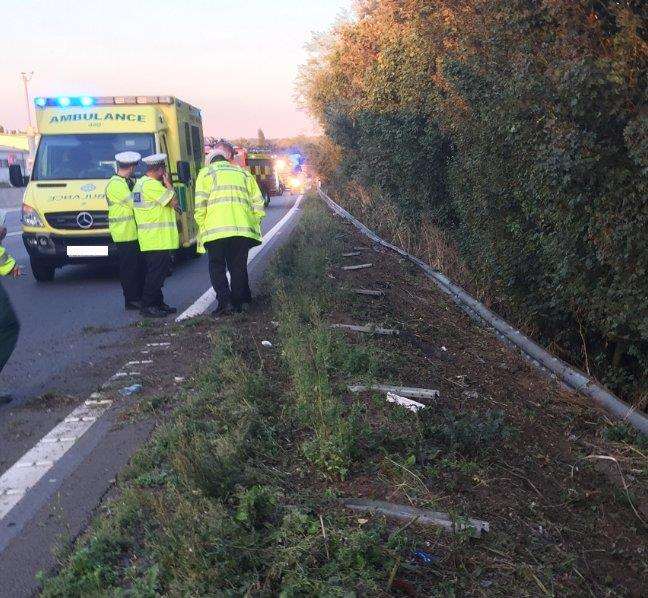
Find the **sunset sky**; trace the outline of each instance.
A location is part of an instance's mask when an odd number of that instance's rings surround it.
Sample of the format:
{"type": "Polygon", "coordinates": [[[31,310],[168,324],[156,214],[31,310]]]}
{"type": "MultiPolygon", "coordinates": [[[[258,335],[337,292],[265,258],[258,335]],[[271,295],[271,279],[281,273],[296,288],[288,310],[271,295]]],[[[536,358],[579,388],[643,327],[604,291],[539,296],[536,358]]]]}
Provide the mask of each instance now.
{"type": "Polygon", "coordinates": [[[268,138],[314,132],[313,124],[294,104],[294,82],[298,67],[306,57],[304,46],[310,39],[312,32],[326,30],[351,4],[351,0],[241,0],[234,2],[223,0],[193,0],[189,2],[164,0],[110,1],[88,0],[22,0],[3,11],[0,27],[0,123],[9,129],[26,127],[26,112],[20,71],[35,71],[30,88],[31,96],[82,95],[139,95],[168,94],[175,95],[202,109],[206,134],[218,136],[254,136],[261,126],[268,138]]]}

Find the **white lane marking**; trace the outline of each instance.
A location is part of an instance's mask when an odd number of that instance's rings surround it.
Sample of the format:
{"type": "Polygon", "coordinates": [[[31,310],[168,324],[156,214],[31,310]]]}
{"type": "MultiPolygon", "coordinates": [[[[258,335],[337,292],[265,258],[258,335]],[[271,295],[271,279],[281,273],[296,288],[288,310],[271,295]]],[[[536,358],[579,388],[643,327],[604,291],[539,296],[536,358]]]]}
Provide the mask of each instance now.
{"type": "MultiPolygon", "coordinates": [[[[295,212],[299,207],[304,195],[298,197],[295,203],[279,222],[269,231],[264,235],[262,244],[253,248],[250,252],[248,259],[248,264],[252,263],[259,253],[293,216],[295,212]]],[[[176,322],[180,322],[187,319],[203,314],[216,299],[215,291],[210,287],[188,308],[176,318],[176,322]]]]}
{"type": "Polygon", "coordinates": [[[61,457],[74,445],[76,440],[89,430],[95,422],[111,405],[113,401],[94,402],[88,401],[70,413],[66,419],[55,427],[0,477],[0,520],[4,518],[23,497],[27,491],[40,481],[61,457]]]}
{"type": "Polygon", "coordinates": [[[6,234],[6,237],[12,237],[22,235],[22,231],[17,231],[15,232],[11,232],[6,234]]]}

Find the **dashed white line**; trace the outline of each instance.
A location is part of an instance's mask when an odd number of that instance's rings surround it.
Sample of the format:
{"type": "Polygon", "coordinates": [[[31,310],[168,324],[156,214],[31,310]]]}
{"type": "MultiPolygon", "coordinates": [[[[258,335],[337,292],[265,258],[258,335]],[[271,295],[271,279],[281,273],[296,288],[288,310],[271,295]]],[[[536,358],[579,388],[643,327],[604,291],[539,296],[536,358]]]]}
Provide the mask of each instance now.
{"type": "Polygon", "coordinates": [[[86,403],[78,407],[62,422],[56,426],[31,449],[24,454],[21,458],[0,477],[0,520],[5,517],[22,498],[28,490],[40,481],[55,464],[95,422],[100,415],[111,405],[113,401],[86,401],[86,403]]]}

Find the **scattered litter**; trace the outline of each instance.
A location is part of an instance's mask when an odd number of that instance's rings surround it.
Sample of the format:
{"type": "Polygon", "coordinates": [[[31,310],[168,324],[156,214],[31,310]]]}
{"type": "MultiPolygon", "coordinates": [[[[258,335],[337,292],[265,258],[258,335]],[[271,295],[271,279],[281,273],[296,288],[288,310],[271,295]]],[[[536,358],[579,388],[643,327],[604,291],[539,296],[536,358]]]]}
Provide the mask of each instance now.
{"type": "Polygon", "coordinates": [[[356,521],[361,525],[365,525],[364,524],[368,523],[369,520],[365,518],[360,518],[356,521]]]}
{"type": "Polygon", "coordinates": [[[425,408],[425,405],[390,392],[387,395],[387,400],[388,402],[397,404],[404,407],[412,412],[417,413],[421,409],[425,408]]]}
{"type": "Polygon", "coordinates": [[[446,352],[449,350],[444,346],[442,346],[441,349],[442,351],[446,352]]]}
{"type": "Polygon", "coordinates": [[[112,379],[116,379],[123,378],[128,376],[128,373],[126,372],[117,372],[110,378],[112,379]]]}
{"type": "Polygon", "coordinates": [[[146,365],[151,364],[154,362],[151,360],[143,360],[141,361],[131,361],[127,363],[126,363],[125,367],[128,367],[136,365],[146,365]]]}
{"type": "Polygon", "coordinates": [[[176,376],[175,378],[174,376],[174,380],[176,383],[180,383],[184,381],[185,379],[185,377],[176,376]]]}
{"type": "Polygon", "coordinates": [[[373,391],[384,393],[393,393],[401,396],[402,397],[435,399],[439,398],[440,394],[438,390],[395,386],[379,384],[375,384],[373,385],[353,385],[348,387],[348,390],[353,393],[359,393],[373,391]]]}
{"type": "Polygon", "coordinates": [[[278,327],[280,322],[272,320],[274,321],[271,321],[271,325],[275,327],[278,327]]]}
{"type": "Polygon", "coordinates": [[[353,251],[355,252],[351,252],[342,254],[342,257],[347,258],[360,256],[362,252],[358,251],[353,251]]]}
{"type": "Polygon", "coordinates": [[[342,267],[343,270],[347,271],[351,271],[370,268],[374,266],[371,262],[366,264],[362,264],[347,266],[342,267]]]}
{"type": "Polygon", "coordinates": [[[267,348],[272,348],[273,346],[271,342],[267,340],[265,340],[261,342],[262,346],[266,347],[267,348]]]}
{"type": "Polygon", "coordinates": [[[474,400],[479,398],[479,393],[478,395],[477,391],[472,390],[470,391],[463,391],[462,396],[469,399],[474,400]]]}
{"type": "Polygon", "coordinates": [[[374,324],[368,324],[363,326],[343,324],[333,324],[329,327],[333,329],[349,330],[348,331],[389,336],[395,336],[400,335],[400,331],[393,329],[387,329],[379,327],[374,324]]]}
{"type": "Polygon", "coordinates": [[[442,558],[436,555],[433,555],[423,550],[416,550],[413,554],[414,558],[418,561],[426,565],[431,565],[436,563],[440,561],[442,558]]]}
{"type": "Polygon", "coordinates": [[[160,343],[147,343],[146,347],[168,347],[172,344],[169,342],[164,342],[160,343]]]}
{"type": "Polygon", "coordinates": [[[128,387],[123,388],[119,390],[119,394],[125,397],[127,397],[137,393],[141,391],[142,389],[142,385],[140,384],[135,384],[128,387]]]}
{"type": "Polygon", "coordinates": [[[384,295],[385,294],[381,291],[376,290],[360,289],[353,289],[353,292],[360,295],[376,297],[380,297],[384,295]]]}
{"type": "Polygon", "coordinates": [[[346,508],[356,511],[381,514],[389,518],[427,526],[437,526],[449,533],[455,533],[464,531],[477,538],[481,537],[482,533],[490,531],[490,526],[488,522],[475,519],[460,517],[453,521],[447,513],[440,512],[380,501],[360,499],[346,499],[344,503],[346,508]]]}
{"type": "Polygon", "coordinates": [[[87,406],[99,407],[104,406],[108,406],[112,405],[113,401],[111,400],[87,400],[83,403],[87,406]]]}
{"type": "Polygon", "coordinates": [[[102,398],[102,394],[99,392],[94,392],[90,395],[90,399],[96,400],[102,398]]]}

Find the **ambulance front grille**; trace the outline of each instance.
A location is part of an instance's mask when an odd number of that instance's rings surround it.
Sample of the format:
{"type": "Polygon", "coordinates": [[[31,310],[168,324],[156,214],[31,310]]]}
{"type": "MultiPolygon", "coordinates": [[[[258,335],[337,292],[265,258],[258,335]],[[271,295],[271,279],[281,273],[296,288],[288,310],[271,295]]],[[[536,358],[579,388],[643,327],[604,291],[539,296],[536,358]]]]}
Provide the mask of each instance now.
{"type": "Polygon", "coordinates": [[[104,229],[108,228],[108,211],[75,211],[73,212],[66,212],[46,213],[45,216],[47,222],[52,228],[62,230],[87,230],[104,229]],[[87,225],[91,220],[91,225],[87,225]]]}

